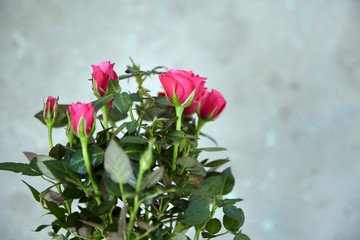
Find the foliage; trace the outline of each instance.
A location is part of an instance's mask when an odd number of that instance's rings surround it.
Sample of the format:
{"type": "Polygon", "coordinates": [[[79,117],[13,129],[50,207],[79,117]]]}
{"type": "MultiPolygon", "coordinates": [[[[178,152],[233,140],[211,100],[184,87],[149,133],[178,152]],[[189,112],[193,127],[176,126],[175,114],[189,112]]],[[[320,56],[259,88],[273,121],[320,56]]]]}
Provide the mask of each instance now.
{"type": "MultiPolygon", "coordinates": [[[[57,105],[58,117],[51,123],[51,127],[67,127],[69,141],[66,145],[58,144],[54,146],[50,143],[51,148],[48,156],[25,152],[30,163],[16,163],[10,162],[0,163],[0,169],[14,172],[29,176],[40,176],[51,184],[47,189],[40,191],[25,182],[35,200],[39,202],[47,212],[55,217],[55,221],[37,227],[35,231],[49,230],[53,239],[70,239],[74,240],[85,239],[137,240],[154,239],[191,239],[186,235],[188,229],[195,228],[195,239],[203,238],[210,239],[229,233],[234,235],[233,239],[250,239],[240,231],[244,223],[244,212],[235,205],[243,199],[228,199],[224,196],[231,192],[234,186],[234,178],[230,168],[219,170],[224,164],[229,163],[228,159],[201,160],[201,152],[223,151],[227,149],[219,147],[198,148],[200,127],[196,122],[197,118],[193,115],[178,116],[176,110],[166,98],[152,96],[148,90],[142,87],[143,82],[151,75],[159,75],[165,68],[157,67],[149,71],[142,71],[132,60],[132,66],[127,66],[126,74],[110,80],[105,95],[92,102],[103,129],[88,137],[84,151],[83,136],[73,135],[69,121],[68,104],[57,105]],[[137,93],[129,93],[121,90],[119,82],[124,79],[135,79],[139,86],[137,93]],[[223,214],[222,219],[215,218],[216,209],[223,214]],[[178,152],[174,160],[174,151],[178,152]],[[89,165],[85,165],[88,157],[89,165]],[[105,127],[109,122],[111,126],[105,127]]],[[[42,122],[49,127],[43,117],[45,109],[34,115],[42,122]]]]}

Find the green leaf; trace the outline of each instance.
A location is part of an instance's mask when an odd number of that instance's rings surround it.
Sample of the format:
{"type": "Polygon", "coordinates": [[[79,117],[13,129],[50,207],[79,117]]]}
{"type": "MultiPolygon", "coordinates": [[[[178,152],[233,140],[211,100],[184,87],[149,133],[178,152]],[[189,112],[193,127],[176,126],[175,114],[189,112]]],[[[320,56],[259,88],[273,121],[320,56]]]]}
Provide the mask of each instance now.
{"type": "Polygon", "coordinates": [[[143,138],[139,136],[124,136],[124,137],[120,139],[120,143],[123,144],[146,144],[148,143],[147,139],[143,138]]]}
{"type": "Polygon", "coordinates": [[[220,147],[208,147],[206,148],[198,148],[199,151],[205,151],[209,152],[222,151],[227,150],[226,148],[220,147]]]}
{"type": "Polygon", "coordinates": [[[33,231],[38,232],[39,232],[44,229],[52,225],[41,225],[39,226],[33,231]]]}
{"type": "Polygon", "coordinates": [[[209,220],[207,224],[206,225],[206,229],[209,233],[214,234],[218,233],[220,230],[222,226],[220,220],[216,218],[212,218],[214,219],[209,220]]]}
{"type": "MultiPolygon", "coordinates": [[[[69,168],[75,172],[79,173],[80,174],[87,174],[87,172],[83,156],[82,149],[78,149],[72,156],[69,164],[69,168]]],[[[92,167],[96,168],[96,167],[100,166],[103,161],[104,157],[104,150],[101,148],[95,145],[90,145],[92,146],[89,146],[88,152],[90,160],[92,167]]]]}
{"type": "Polygon", "coordinates": [[[130,145],[126,147],[125,151],[126,153],[129,157],[130,158],[135,160],[139,160],[142,153],[145,149],[145,146],[142,144],[130,144],[130,145]]]}
{"type": "Polygon", "coordinates": [[[234,232],[238,231],[239,230],[241,226],[239,221],[235,219],[229,217],[225,215],[223,217],[223,224],[226,229],[233,233],[234,232]]]}
{"type": "Polygon", "coordinates": [[[7,162],[2,162],[4,163],[0,163],[0,170],[13,171],[11,172],[19,173],[29,169],[29,168],[31,169],[32,168],[28,165],[30,164],[21,163],[7,162]]]}
{"type": "Polygon", "coordinates": [[[54,146],[50,151],[49,156],[59,160],[63,158],[66,153],[66,149],[60,144],[58,144],[54,146]]]}
{"type": "Polygon", "coordinates": [[[222,182],[223,180],[224,185],[222,189],[222,195],[225,195],[231,192],[234,186],[235,182],[235,180],[231,172],[231,170],[232,169],[228,168],[224,170],[221,175],[223,179],[222,182]]]}
{"type": "Polygon", "coordinates": [[[194,195],[190,198],[190,202],[188,206],[185,210],[183,217],[180,221],[184,224],[196,226],[201,225],[205,223],[209,217],[210,214],[209,205],[208,201],[205,199],[194,195]]]}
{"type": "Polygon", "coordinates": [[[47,207],[51,214],[53,214],[56,218],[62,222],[64,222],[66,217],[65,218],[66,209],[60,207],[56,204],[52,202],[48,201],[46,201],[46,203],[47,207]]]}
{"type": "Polygon", "coordinates": [[[55,161],[59,161],[54,158],[48,156],[42,155],[38,155],[30,161],[30,166],[44,175],[50,178],[51,179],[57,179],[44,163],[46,161],[50,161],[48,160],[55,161]]]}
{"type": "Polygon", "coordinates": [[[128,182],[132,171],[130,160],[124,151],[115,141],[116,140],[111,140],[108,146],[105,151],[104,165],[105,171],[109,173],[112,180],[117,183],[121,183],[123,184],[128,182]]]}
{"type": "Polygon", "coordinates": [[[114,95],[113,94],[109,94],[109,95],[103,97],[96,100],[91,103],[95,108],[95,112],[96,112],[102,108],[102,106],[106,105],[107,104],[112,100],[114,99],[114,95]]]}
{"type": "Polygon", "coordinates": [[[183,233],[175,233],[175,236],[171,237],[170,240],[187,240],[187,238],[185,234],[183,233]]]}
{"type": "Polygon", "coordinates": [[[22,180],[24,184],[26,184],[30,190],[33,196],[36,201],[40,202],[40,195],[38,191],[26,182],[22,180]]]}
{"type": "Polygon", "coordinates": [[[187,168],[185,169],[190,168],[194,168],[198,163],[198,162],[195,158],[189,157],[181,157],[176,160],[176,164],[177,164],[181,166],[187,168]]]}
{"type": "Polygon", "coordinates": [[[131,121],[133,122],[128,122],[126,125],[126,127],[128,131],[130,134],[134,132],[138,126],[138,122],[136,121],[131,121]]]}
{"type": "Polygon", "coordinates": [[[231,160],[225,159],[219,159],[217,160],[216,160],[209,162],[204,165],[206,167],[218,167],[230,161],[231,160]]]}
{"type": "Polygon", "coordinates": [[[78,176],[75,172],[71,171],[68,165],[70,165],[68,163],[64,161],[54,160],[50,160],[42,162],[51,173],[54,177],[55,178],[63,182],[74,183],[78,182],[78,176]]]}
{"type": "Polygon", "coordinates": [[[185,139],[185,134],[181,131],[175,130],[171,132],[170,132],[165,136],[169,137],[172,140],[176,142],[180,142],[181,140],[185,139]]]}
{"type": "Polygon", "coordinates": [[[205,179],[201,186],[199,190],[201,194],[206,196],[213,197],[220,194],[222,189],[223,184],[222,177],[221,175],[215,175],[217,176],[212,176],[205,179]]]}
{"type": "Polygon", "coordinates": [[[237,199],[227,199],[219,200],[221,199],[216,199],[216,205],[219,207],[223,207],[225,205],[232,205],[238,202],[243,201],[243,199],[239,198],[235,198],[237,199]]]}
{"type": "Polygon", "coordinates": [[[128,93],[124,92],[120,93],[122,94],[116,94],[114,100],[114,104],[116,107],[120,112],[120,113],[124,114],[128,112],[131,103],[131,99],[128,93]]]}
{"type": "Polygon", "coordinates": [[[79,199],[85,196],[85,192],[84,194],[83,190],[77,188],[71,187],[66,187],[63,192],[62,195],[64,199],[79,199]]]}
{"type": "Polygon", "coordinates": [[[232,233],[236,236],[232,239],[235,240],[250,240],[250,238],[246,235],[240,232],[236,233],[232,233]]]}
{"type": "Polygon", "coordinates": [[[204,239],[207,238],[208,239],[217,237],[215,235],[211,234],[208,232],[202,232],[201,234],[204,239]]]}
{"type": "Polygon", "coordinates": [[[232,232],[237,232],[239,229],[243,224],[245,220],[245,217],[243,212],[241,208],[237,208],[236,206],[232,205],[226,205],[223,207],[224,217],[223,221],[226,229],[232,232]]]}
{"type": "Polygon", "coordinates": [[[173,104],[169,102],[169,101],[166,96],[162,96],[164,97],[157,97],[153,98],[155,99],[155,102],[160,103],[158,104],[169,106],[173,106],[173,104]]]}
{"type": "Polygon", "coordinates": [[[161,167],[145,175],[142,181],[141,185],[141,189],[143,190],[151,187],[157,183],[162,179],[164,170],[164,167],[161,167]]]}

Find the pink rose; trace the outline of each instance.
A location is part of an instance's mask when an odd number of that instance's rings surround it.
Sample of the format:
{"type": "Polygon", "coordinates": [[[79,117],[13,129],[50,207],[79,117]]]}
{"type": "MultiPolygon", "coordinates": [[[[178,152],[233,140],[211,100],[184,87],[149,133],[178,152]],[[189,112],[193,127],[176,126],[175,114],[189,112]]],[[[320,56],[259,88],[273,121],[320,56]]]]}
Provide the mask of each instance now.
{"type": "Polygon", "coordinates": [[[78,103],[72,103],[72,105],[69,105],[69,110],[71,118],[71,123],[76,134],[79,136],[83,134],[86,136],[90,135],[90,134],[93,130],[95,126],[94,125],[94,106],[91,105],[91,103],[86,104],[77,102],[78,103]]]}
{"type": "Polygon", "coordinates": [[[171,69],[165,73],[162,73],[159,77],[161,83],[164,89],[166,95],[169,101],[175,106],[181,106],[188,107],[201,91],[204,86],[206,78],[196,75],[191,71],[179,70],[175,69],[171,69]]]}
{"type": "Polygon", "coordinates": [[[220,93],[216,90],[213,89],[211,92],[206,91],[202,96],[200,100],[200,104],[199,113],[200,118],[207,120],[212,120],[219,116],[220,114],[224,109],[226,105],[226,102],[221,93],[220,93]]]}
{"type": "Polygon", "coordinates": [[[51,117],[51,121],[53,121],[55,118],[57,114],[57,99],[51,96],[49,96],[46,102],[46,103],[43,111],[44,117],[45,122],[47,119],[47,114],[49,113],[51,117]]]}
{"type": "Polygon", "coordinates": [[[104,61],[97,65],[98,66],[92,65],[93,70],[92,77],[93,86],[93,90],[96,96],[101,97],[103,97],[107,91],[110,78],[113,79],[118,79],[118,77],[116,73],[113,69],[115,63],[110,64],[110,61],[104,61]]]}

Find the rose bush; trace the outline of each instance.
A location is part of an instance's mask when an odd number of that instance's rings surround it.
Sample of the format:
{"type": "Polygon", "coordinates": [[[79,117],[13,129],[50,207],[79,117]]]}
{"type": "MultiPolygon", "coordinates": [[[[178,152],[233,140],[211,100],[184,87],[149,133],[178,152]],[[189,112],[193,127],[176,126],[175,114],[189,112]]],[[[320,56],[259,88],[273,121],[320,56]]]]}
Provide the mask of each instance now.
{"type": "Polygon", "coordinates": [[[200,128],[210,120],[215,120],[224,109],[226,102],[221,94],[213,89],[210,93],[204,87],[205,79],[188,71],[174,69],[167,71],[162,67],[157,67],[149,71],[142,71],[132,60],[132,66],[128,66],[124,75],[114,77],[113,65],[106,61],[94,68],[93,85],[94,92],[98,99],[90,103],[59,104],[50,97],[42,110],[35,115],[41,122],[45,123],[49,131],[49,151],[48,155],[25,152],[29,163],[18,163],[10,162],[0,163],[0,169],[16,172],[28,176],[39,176],[50,185],[40,191],[24,181],[34,198],[55,220],[35,228],[36,233],[46,228],[50,237],[55,240],[148,240],[190,240],[191,227],[194,231],[194,239],[211,239],[228,234],[233,234],[232,240],[250,240],[241,230],[245,219],[243,211],[237,205],[243,199],[226,196],[234,189],[235,180],[230,167],[224,168],[229,159],[225,157],[214,158],[211,152],[227,150],[225,148],[214,146],[202,148],[198,147],[198,142],[206,134],[200,135],[200,128]],[[159,76],[160,81],[164,88],[166,96],[152,96],[150,91],[142,87],[144,80],[154,74],[159,76]],[[52,145],[51,134],[52,127],[65,127],[69,143],[52,145]],[[125,79],[135,79],[138,85],[137,91],[133,93],[121,90],[119,81],[125,79]],[[53,123],[46,121],[57,108],[59,112],[53,123]],[[187,107],[193,115],[182,116],[187,107]],[[95,128],[96,120],[100,123],[96,133],[95,128]],[[107,121],[112,124],[109,128],[107,121]]]}

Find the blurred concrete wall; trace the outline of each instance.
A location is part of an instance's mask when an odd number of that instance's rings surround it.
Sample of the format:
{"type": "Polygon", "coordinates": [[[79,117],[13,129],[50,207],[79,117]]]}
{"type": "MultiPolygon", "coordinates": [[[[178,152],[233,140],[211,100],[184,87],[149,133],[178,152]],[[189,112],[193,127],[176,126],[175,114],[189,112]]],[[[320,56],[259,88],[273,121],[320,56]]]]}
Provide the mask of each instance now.
{"type": "MultiPolygon", "coordinates": [[[[208,78],[207,85],[222,92],[228,102],[226,110],[218,120],[205,126],[204,131],[218,140],[219,145],[227,148],[236,181],[234,196],[245,198],[240,205],[247,216],[243,230],[253,239],[290,239],[347,240],[360,239],[360,162],[360,95],[360,0],[285,0],[263,1],[228,0],[168,1],[155,0],[141,1],[102,1],[82,0],[76,1],[0,0],[0,102],[1,116],[0,161],[27,161],[20,151],[47,152],[46,130],[32,115],[41,109],[44,97],[51,95],[59,96],[62,103],[93,100],[90,83],[91,65],[108,59],[116,63],[115,70],[122,74],[130,56],[145,69],[158,65],[190,70],[208,78]]],[[[36,233],[30,231],[52,218],[41,216],[45,212],[33,200],[30,192],[20,179],[26,180],[34,186],[43,186],[41,181],[6,172],[0,172],[0,227],[1,239],[9,240],[16,239],[32,240],[49,239],[46,232],[36,233]]],[[[157,92],[160,88],[158,79],[145,83],[147,87],[157,92]]],[[[63,129],[55,131],[55,142],[64,142],[63,129]]],[[[203,145],[212,144],[204,140],[203,145]]]]}

